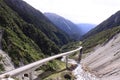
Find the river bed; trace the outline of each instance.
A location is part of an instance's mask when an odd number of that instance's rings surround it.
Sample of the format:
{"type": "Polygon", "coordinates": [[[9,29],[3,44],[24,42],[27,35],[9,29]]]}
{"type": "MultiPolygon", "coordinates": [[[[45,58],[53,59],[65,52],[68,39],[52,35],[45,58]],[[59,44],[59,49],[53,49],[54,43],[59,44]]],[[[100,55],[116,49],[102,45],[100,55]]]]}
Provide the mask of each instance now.
{"type": "MultiPolygon", "coordinates": [[[[72,59],[68,59],[68,63],[72,64],[76,64],[77,66],[72,72],[76,79],[74,80],[101,80],[99,79],[94,75],[90,74],[89,72],[85,72],[82,68],[81,64],[77,64],[77,62],[76,61],[72,59]]],[[[61,61],[66,62],[66,57],[64,55],[63,58],[62,57],[61,61]]]]}
{"type": "Polygon", "coordinates": [[[96,76],[84,71],[82,68],[82,67],[79,63],[75,70],[72,71],[76,79],[74,80],[99,80],[96,76]]]}

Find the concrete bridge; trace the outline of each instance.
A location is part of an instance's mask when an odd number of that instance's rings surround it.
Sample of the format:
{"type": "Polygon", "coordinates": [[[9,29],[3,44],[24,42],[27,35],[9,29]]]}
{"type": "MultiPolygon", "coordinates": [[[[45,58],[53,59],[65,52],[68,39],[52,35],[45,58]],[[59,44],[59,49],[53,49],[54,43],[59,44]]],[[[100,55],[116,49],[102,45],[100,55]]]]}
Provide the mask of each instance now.
{"type": "MultiPolygon", "coordinates": [[[[57,54],[59,55],[56,55],[46,58],[43,59],[32,63],[24,66],[10,71],[0,75],[0,80],[9,80],[9,78],[14,77],[20,78],[19,77],[19,76],[23,76],[24,74],[28,74],[29,80],[33,80],[33,71],[34,71],[41,66],[47,62],[55,59],[61,57],[66,56],[66,67],[67,69],[68,60],[68,56],[74,53],[75,52],[79,51],[80,52],[78,58],[78,63],[80,63],[82,52],[82,48],[80,45],[80,47],[74,50],[68,52],[57,54]]],[[[22,80],[21,78],[20,80],[22,80]]]]}

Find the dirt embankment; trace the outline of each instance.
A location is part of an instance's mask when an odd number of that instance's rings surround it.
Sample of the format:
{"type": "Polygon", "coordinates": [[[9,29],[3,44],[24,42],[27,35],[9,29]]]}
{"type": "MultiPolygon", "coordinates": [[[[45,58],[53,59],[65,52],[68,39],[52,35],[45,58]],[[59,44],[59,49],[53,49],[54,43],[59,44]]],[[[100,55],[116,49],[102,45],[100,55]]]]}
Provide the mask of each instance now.
{"type": "Polygon", "coordinates": [[[104,45],[98,46],[100,47],[95,48],[95,50],[88,54],[86,58],[82,60],[82,63],[83,67],[87,69],[88,68],[90,72],[92,72],[96,75],[102,79],[100,80],[120,80],[120,34],[117,35],[107,43],[104,45]]]}

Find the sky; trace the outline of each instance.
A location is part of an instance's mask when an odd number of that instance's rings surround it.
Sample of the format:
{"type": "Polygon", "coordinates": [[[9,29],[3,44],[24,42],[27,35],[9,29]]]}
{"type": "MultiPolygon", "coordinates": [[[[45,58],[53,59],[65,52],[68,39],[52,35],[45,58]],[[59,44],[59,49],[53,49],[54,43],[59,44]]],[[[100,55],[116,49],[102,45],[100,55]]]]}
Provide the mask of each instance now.
{"type": "Polygon", "coordinates": [[[46,12],[55,13],[67,19],[68,19],[77,24],[79,23],[83,23],[98,24],[105,20],[106,19],[119,10],[120,10],[120,0],[23,0],[25,1],[29,4],[43,13],[46,12]]]}

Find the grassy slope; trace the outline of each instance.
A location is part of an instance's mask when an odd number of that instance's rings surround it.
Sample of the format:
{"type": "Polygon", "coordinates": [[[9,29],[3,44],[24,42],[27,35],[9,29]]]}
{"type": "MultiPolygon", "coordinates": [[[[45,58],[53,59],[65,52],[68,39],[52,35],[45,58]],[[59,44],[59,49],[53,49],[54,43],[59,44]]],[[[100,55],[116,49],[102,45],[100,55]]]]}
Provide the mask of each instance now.
{"type": "Polygon", "coordinates": [[[76,41],[78,42],[72,42],[67,44],[63,46],[62,45],[61,51],[64,52],[65,52],[76,49],[81,46],[81,41],[76,41]]]}
{"type": "MultiPolygon", "coordinates": [[[[39,30],[34,27],[35,26],[26,22],[15,12],[9,7],[5,4],[3,0],[0,0],[0,29],[4,30],[2,42],[3,46],[3,50],[7,52],[12,59],[12,60],[17,68],[19,65],[20,67],[19,62],[22,62],[23,64],[27,64],[32,62],[43,58],[47,55],[50,55],[52,53],[58,53],[59,51],[58,47],[50,40],[39,30]]],[[[53,61],[53,66],[49,66],[52,67],[55,65],[53,61]]]]}
{"type": "Polygon", "coordinates": [[[120,25],[120,11],[117,11],[116,13],[112,15],[101,23],[91,30],[86,34],[83,36],[83,39],[86,39],[88,37],[93,36],[93,35],[106,30],[116,27],[120,25]]]}
{"type": "Polygon", "coordinates": [[[94,47],[100,44],[106,43],[107,42],[115,35],[120,32],[120,26],[116,27],[114,27],[110,29],[106,30],[103,31],[98,33],[99,34],[96,34],[93,36],[88,37],[88,38],[83,41],[82,45],[84,49],[84,53],[86,53],[92,50],[93,48],[94,47]]]}

